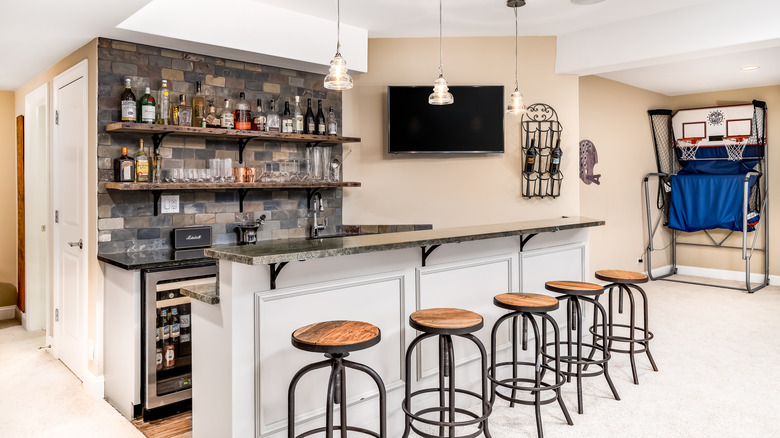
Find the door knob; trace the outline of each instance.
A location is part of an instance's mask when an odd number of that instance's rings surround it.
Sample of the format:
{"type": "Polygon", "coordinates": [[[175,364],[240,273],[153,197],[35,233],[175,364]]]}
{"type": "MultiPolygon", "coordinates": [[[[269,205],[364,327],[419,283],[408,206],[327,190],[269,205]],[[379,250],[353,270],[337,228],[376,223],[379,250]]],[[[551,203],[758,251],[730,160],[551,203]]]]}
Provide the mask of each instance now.
{"type": "Polygon", "coordinates": [[[71,247],[78,246],[81,250],[83,247],[83,239],[78,240],[80,241],[74,242],[68,242],[68,245],[71,247]]]}

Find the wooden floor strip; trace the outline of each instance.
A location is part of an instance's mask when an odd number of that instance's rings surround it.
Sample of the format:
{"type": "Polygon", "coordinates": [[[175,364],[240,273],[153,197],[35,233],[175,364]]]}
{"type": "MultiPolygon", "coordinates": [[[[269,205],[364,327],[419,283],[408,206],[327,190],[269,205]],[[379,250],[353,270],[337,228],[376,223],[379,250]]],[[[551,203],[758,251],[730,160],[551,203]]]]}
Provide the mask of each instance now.
{"type": "Polygon", "coordinates": [[[188,411],[177,415],[162,419],[148,422],[144,422],[142,418],[135,419],[132,423],[138,429],[148,438],[191,438],[192,434],[192,412],[188,411]]]}

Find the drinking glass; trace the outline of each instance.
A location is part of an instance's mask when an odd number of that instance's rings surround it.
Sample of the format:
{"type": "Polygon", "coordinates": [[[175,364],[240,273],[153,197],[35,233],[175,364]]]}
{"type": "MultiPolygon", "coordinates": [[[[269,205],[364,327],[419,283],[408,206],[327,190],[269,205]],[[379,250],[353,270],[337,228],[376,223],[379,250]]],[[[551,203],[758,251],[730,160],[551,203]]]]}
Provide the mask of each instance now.
{"type": "Polygon", "coordinates": [[[207,181],[207,170],[205,169],[197,169],[197,182],[203,182],[207,181]]]}
{"type": "Polygon", "coordinates": [[[331,147],[327,146],[328,147],[322,147],[322,153],[321,157],[322,161],[321,165],[322,169],[322,181],[331,181],[330,159],[331,151],[331,147]]]}
{"type": "Polygon", "coordinates": [[[312,180],[317,181],[321,181],[323,177],[322,156],[322,152],[323,148],[319,146],[311,147],[311,155],[312,173],[312,180]]]}
{"type": "Polygon", "coordinates": [[[340,181],[340,168],[341,164],[339,160],[335,158],[331,161],[330,165],[331,177],[331,181],[337,182],[340,181]]]}
{"type": "Polygon", "coordinates": [[[232,169],[232,159],[230,158],[226,158],[224,159],[223,160],[223,164],[225,171],[226,181],[229,182],[233,182],[235,181],[235,177],[233,176],[232,169]]]}

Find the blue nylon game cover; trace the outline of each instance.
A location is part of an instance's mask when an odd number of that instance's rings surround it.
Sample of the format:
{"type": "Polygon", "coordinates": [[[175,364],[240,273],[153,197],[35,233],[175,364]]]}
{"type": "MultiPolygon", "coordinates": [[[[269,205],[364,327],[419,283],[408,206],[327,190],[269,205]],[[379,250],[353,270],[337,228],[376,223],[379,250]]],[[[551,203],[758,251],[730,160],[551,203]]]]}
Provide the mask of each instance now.
{"type": "MultiPolygon", "coordinates": [[[[679,231],[692,232],[718,228],[736,231],[742,231],[743,220],[742,209],[744,196],[743,187],[744,175],[731,175],[680,174],[671,176],[671,200],[668,227],[679,231]]],[[[749,197],[752,192],[757,178],[751,175],[749,182],[749,197]]],[[[752,231],[750,225],[748,231],[752,231]]]]}

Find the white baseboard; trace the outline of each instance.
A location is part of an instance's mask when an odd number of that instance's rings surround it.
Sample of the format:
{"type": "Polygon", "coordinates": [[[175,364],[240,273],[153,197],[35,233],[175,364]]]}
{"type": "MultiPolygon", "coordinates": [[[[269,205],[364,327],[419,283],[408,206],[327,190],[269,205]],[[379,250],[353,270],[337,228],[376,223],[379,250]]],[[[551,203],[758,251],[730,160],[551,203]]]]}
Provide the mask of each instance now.
{"type": "Polygon", "coordinates": [[[18,307],[16,307],[15,314],[15,319],[17,319],[22,325],[24,329],[29,331],[27,324],[26,312],[22,312],[18,307]]]}
{"type": "Polygon", "coordinates": [[[83,381],[83,386],[87,393],[91,395],[96,398],[103,399],[104,397],[104,376],[97,376],[88,371],[87,370],[85,378],[83,381]]]}
{"type": "Polygon", "coordinates": [[[12,306],[8,306],[0,307],[0,320],[16,319],[16,310],[17,309],[16,305],[10,305],[12,306]]]}
{"type": "MultiPolygon", "coordinates": [[[[677,265],[677,274],[724,280],[745,281],[745,271],[735,271],[689,266],[677,265]]],[[[671,265],[668,265],[651,270],[653,275],[655,277],[668,273],[671,269],[671,265]]],[[[763,274],[757,273],[751,273],[751,282],[755,283],[759,283],[763,282],[763,274]]],[[[769,277],[770,285],[780,285],[780,276],[770,275],[769,277]]]]}

